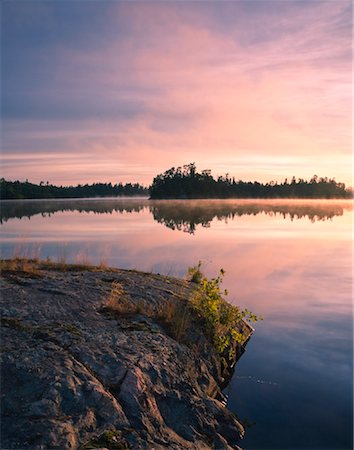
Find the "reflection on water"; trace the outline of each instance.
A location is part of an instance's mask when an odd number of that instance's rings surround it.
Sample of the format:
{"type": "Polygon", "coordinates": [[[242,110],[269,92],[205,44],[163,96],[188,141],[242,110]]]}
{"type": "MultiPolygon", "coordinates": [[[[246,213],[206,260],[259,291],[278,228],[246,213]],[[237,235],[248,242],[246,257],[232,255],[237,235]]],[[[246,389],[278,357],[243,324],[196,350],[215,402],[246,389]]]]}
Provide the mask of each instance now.
{"type": "Polygon", "coordinates": [[[229,300],[264,316],[265,320],[256,324],[256,330],[236,368],[235,376],[228,388],[229,408],[249,425],[243,447],[247,449],[352,449],[352,377],[353,373],[352,306],[352,270],[351,237],[353,206],[352,201],[233,201],[150,201],[146,199],[96,200],[5,202],[2,211],[1,240],[3,258],[20,252],[19,247],[31,249],[41,257],[64,257],[69,261],[75,261],[83,256],[97,264],[103,259],[110,265],[184,276],[187,267],[204,260],[206,276],[214,276],[222,266],[226,272],[224,285],[230,292],[229,300]]]}
{"type": "Polygon", "coordinates": [[[13,218],[21,219],[24,218],[31,218],[32,216],[40,214],[44,217],[52,215],[59,212],[70,211],[104,214],[116,212],[125,213],[138,212],[145,208],[149,204],[147,199],[137,199],[124,198],[120,199],[90,199],[72,200],[68,199],[62,200],[29,200],[3,201],[0,213],[0,219],[1,223],[13,218]]]}
{"type": "Polygon", "coordinates": [[[215,218],[220,221],[231,220],[246,215],[255,215],[263,213],[264,215],[274,216],[278,215],[292,220],[307,217],[310,221],[329,220],[336,216],[341,216],[346,205],[342,203],[325,204],[310,202],[306,203],[270,200],[261,202],[257,201],[237,201],[233,200],[225,201],[219,201],[167,201],[153,202],[149,209],[155,220],[174,230],[181,230],[193,234],[196,230],[197,225],[204,227],[209,227],[211,223],[215,218]]]}
{"type": "Polygon", "coordinates": [[[267,201],[241,200],[199,200],[181,201],[177,200],[161,201],[150,201],[146,199],[126,199],[58,200],[26,201],[12,201],[4,202],[0,214],[1,224],[12,218],[29,218],[35,215],[50,216],[55,213],[67,211],[92,212],[99,214],[140,212],[144,209],[148,210],[156,221],[172,229],[194,234],[198,225],[209,227],[214,218],[220,221],[231,220],[244,215],[255,215],[263,213],[270,216],[278,215],[292,220],[306,217],[312,222],[331,219],[336,216],[342,216],[344,209],[352,208],[352,203],[347,201],[297,201],[271,200],[267,201]]]}

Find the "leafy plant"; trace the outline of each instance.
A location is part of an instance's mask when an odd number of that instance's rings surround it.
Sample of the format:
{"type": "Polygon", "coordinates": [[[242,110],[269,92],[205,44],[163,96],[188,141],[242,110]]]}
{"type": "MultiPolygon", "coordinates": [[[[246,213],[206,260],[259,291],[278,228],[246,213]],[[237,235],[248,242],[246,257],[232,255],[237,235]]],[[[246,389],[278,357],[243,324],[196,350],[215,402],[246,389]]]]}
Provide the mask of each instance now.
{"type": "MultiPolygon", "coordinates": [[[[242,344],[246,337],[243,332],[242,319],[252,322],[262,320],[262,316],[258,316],[246,309],[242,310],[238,307],[230,304],[222,297],[228,295],[228,290],[220,288],[225,274],[225,270],[221,269],[218,276],[214,278],[208,279],[200,272],[201,262],[196,267],[191,269],[197,269],[199,278],[199,272],[201,277],[198,288],[191,299],[191,303],[196,312],[204,321],[207,333],[209,334],[218,353],[222,357],[226,356],[230,359],[234,358],[236,344],[242,344]]],[[[196,270],[191,273],[196,273],[196,270]]]]}

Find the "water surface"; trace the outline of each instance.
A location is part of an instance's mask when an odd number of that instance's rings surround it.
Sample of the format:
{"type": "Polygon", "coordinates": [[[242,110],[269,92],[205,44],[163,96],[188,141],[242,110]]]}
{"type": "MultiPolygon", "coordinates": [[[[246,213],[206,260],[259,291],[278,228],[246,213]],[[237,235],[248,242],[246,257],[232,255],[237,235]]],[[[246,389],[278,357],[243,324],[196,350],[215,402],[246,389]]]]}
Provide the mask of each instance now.
{"type": "Polygon", "coordinates": [[[256,331],[238,365],[232,381],[227,389],[228,405],[248,426],[244,449],[352,449],[353,409],[352,377],[353,373],[352,265],[351,236],[353,210],[351,201],[306,201],[294,200],[264,201],[246,200],[150,201],[146,199],[88,199],[81,200],[4,201],[1,213],[1,229],[2,257],[23,256],[59,259],[76,262],[86,261],[180,276],[184,275],[188,266],[204,260],[204,271],[209,276],[215,275],[222,266],[226,272],[224,284],[229,291],[229,300],[264,316],[265,320],[256,324],[256,331]]]}

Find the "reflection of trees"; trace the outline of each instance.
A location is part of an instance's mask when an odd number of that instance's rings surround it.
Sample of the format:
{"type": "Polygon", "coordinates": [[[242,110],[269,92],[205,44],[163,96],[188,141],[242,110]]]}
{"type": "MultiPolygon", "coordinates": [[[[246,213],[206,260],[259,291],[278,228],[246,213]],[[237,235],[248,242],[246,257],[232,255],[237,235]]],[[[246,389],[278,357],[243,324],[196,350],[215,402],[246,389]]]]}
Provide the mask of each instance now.
{"type": "Polygon", "coordinates": [[[194,234],[198,225],[209,228],[214,219],[221,221],[231,220],[244,215],[256,215],[261,214],[293,220],[308,218],[311,222],[328,220],[334,217],[343,215],[344,209],[352,209],[352,203],[348,201],[270,201],[212,200],[189,200],[185,201],[177,200],[157,201],[141,199],[95,199],[93,200],[52,200],[30,201],[11,201],[3,202],[0,217],[2,222],[14,218],[29,218],[34,215],[40,214],[44,216],[50,216],[54,213],[68,211],[76,211],[80,213],[91,212],[98,214],[127,213],[140,212],[144,209],[148,209],[153,216],[154,220],[171,229],[194,234]]]}
{"type": "Polygon", "coordinates": [[[153,201],[150,209],[156,221],[165,225],[166,227],[194,234],[197,226],[210,227],[212,220],[216,219],[225,221],[229,219],[233,220],[237,217],[245,215],[257,215],[262,213],[270,216],[277,217],[289,218],[293,220],[307,217],[312,222],[329,220],[336,216],[342,216],[345,207],[351,208],[352,204],[348,202],[344,203],[343,202],[303,203],[291,201],[287,203],[267,202],[258,201],[254,202],[230,201],[200,201],[153,201]]]}
{"type": "Polygon", "coordinates": [[[145,208],[149,204],[148,200],[116,199],[110,200],[102,199],[92,200],[59,200],[9,201],[3,202],[0,215],[0,221],[2,223],[12,218],[29,218],[32,216],[40,214],[44,217],[49,217],[55,213],[67,211],[76,211],[80,213],[87,213],[92,212],[96,214],[112,214],[113,212],[122,213],[126,213],[139,212],[145,208]]]}

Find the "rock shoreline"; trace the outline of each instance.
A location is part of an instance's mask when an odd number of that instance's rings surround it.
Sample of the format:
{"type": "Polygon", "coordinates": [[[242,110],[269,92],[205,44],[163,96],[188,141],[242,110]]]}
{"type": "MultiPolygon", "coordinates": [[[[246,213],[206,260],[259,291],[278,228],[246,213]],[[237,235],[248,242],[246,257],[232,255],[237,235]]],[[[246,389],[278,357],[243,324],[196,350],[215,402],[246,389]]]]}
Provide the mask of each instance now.
{"type": "MultiPolygon", "coordinates": [[[[238,449],[245,430],[237,419],[225,406],[225,399],[221,390],[231,375],[232,369],[223,367],[212,345],[196,321],[181,342],[172,338],[166,327],[154,314],[144,315],[144,306],[157,311],[169,304],[188,298],[193,289],[192,283],[166,276],[116,269],[94,270],[77,267],[67,270],[53,267],[49,269],[35,268],[31,271],[19,270],[3,270],[1,280],[2,335],[1,388],[2,397],[1,448],[42,449],[82,449],[97,448],[120,449],[238,449]],[[129,314],[111,314],[106,307],[113,285],[121,287],[121,292],[137,309],[129,314]]],[[[251,327],[242,323],[248,339],[252,331],[251,327]]],[[[239,345],[238,354],[243,351],[239,345]]]]}

